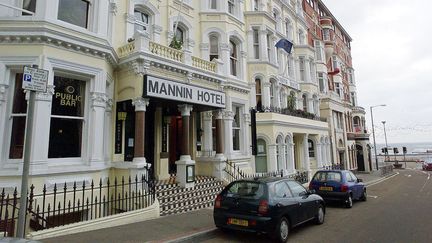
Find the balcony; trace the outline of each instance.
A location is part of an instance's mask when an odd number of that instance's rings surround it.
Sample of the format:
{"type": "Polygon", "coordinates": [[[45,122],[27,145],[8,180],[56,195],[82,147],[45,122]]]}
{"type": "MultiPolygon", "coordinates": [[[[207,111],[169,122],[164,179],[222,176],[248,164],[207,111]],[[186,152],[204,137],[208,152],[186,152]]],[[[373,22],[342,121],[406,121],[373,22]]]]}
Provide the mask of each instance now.
{"type": "Polygon", "coordinates": [[[298,82],[293,79],[289,78],[279,75],[278,78],[280,83],[289,87],[296,90],[300,90],[300,87],[298,82]]]}
{"type": "Polygon", "coordinates": [[[175,62],[186,67],[191,67],[214,74],[221,74],[223,62],[216,60],[211,62],[191,55],[191,51],[187,50],[179,50],[166,46],[160,44],[149,40],[148,38],[143,36],[139,36],[139,37],[127,44],[118,48],[118,55],[120,60],[124,60],[133,59],[142,54],[146,54],[155,58],[156,60],[161,58],[166,61],[175,62]]]}
{"type": "Polygon", "coordinates": [[[256,110],[260,113],[276,113],[284,115],[292,116],[302,118],[319,121],[323,122],[327,122],[327,119],[322,117],[316,116],[315,114],[311,113],[301,110],[294,110],[287,108],[267,107],[261,107],[256,110]]]}

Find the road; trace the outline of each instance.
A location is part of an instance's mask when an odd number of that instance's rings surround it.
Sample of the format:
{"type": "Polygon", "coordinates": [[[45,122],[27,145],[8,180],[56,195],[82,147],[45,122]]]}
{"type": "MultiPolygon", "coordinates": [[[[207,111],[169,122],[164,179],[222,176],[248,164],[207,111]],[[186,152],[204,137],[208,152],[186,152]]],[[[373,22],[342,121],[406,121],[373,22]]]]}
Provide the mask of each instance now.
{"type": "MultiPolygon", "coordinates": [[[[425,172],[418,170],[408,170],[398,170],[399,174],[380,183],[368,187],[368,202],[355,202],[352,209],[343,208],[336,204],[327,206],[326,222],[319,226],[309,223],[294,229],[290,233],[289,242],[368,242],[432,242],[432,172],[425,172]]],[[[242,233],[223,233],[218,231],[211,239],[200,239],[200,242],[212,243],[217,242],[269,242],[272,240],[262,235],[242,233]]]]}

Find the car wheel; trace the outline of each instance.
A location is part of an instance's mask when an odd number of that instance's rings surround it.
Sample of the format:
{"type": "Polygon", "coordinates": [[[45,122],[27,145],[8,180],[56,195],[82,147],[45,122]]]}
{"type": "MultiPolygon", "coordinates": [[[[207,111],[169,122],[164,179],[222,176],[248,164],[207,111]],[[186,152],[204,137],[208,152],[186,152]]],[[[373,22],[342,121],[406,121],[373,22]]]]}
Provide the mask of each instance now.
{"type": "Polygon", "coordinates": [[[353,195],[349,194],[345,202],[346,209],[347,208],[352,208],[353,204],[353,201],[352,196],[353,195]]]}
{"type": "Polygon", "coordinates": [[[279,222],[276,229],[275,235],[276,235],[279,242],[283,242],[283,243],[287,242],[289,233],[289,221],[284,217],[282,217],[279,222]]]}
{"type": "Polygon", "coordinates": [[[365,188],[363,191],[362,197],[361,195],[361,200],[363,201],[367,201],[367,193],[365,188]]]}
{"type": "Polygon", "coordinates": [[[324,222],[325,215],[324,210],[322,205],[321,204],[318,208],[317,213],[315,217],[315,224],[319,224],[318,225],[325,223],[324,222]]]}

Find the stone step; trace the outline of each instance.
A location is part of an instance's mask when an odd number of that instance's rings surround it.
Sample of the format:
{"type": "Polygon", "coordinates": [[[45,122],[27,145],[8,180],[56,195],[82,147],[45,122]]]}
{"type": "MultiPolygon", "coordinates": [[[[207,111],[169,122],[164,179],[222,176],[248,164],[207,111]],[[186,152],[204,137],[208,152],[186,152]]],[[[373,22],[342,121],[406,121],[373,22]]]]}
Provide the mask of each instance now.
{"type": "Polygon", "coordinates": [[[214,202],[214,198],[208,200],[199,202],[194,204],[189,204],[184,206],[180,206],[169,208],[163,211],[161,211],[161,216],[171,215],[173,214],[184,213],[184,212],[196,210],[204,208],[212,207],[214,202]]]}
{"type": "Polygon", "coordinates": [[[158,198],[163,197],[170,196],[170,195],[182,193],[187,192],[194,191],[207,188],[215,187],[219,187],[223,186],[222,182],[218,181],[214,180],[216,181],[208,181],[203,183],[197,184],[194,187],[190,188],[182,188],[178,186],[176,187],[172,187],[162,190],[156,191],[156,196],[157,194],[158,198]]]}

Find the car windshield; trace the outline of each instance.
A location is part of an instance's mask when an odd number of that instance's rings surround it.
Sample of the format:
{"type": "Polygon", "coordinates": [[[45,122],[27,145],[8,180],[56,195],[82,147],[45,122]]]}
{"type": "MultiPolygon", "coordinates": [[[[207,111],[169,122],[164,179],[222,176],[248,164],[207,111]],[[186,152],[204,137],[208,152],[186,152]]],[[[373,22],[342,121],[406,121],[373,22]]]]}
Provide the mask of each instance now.
{"type": "Polygon", "coordinates": [[[341,182],[341,174],[338,172],[324,171],[322,172],[317,172],[313,179],[313,180],[322,182],[331,181],[341,182]]]}
{"type": "Polygon", "coordinates": [[[226,196],[229,197],[233,197],[252,198],[259,198],[263,196],[264,194],[264,184],[258,182],[240,181],[239,182],[235,182],[227,189],[227,193],[226,196]]]}

